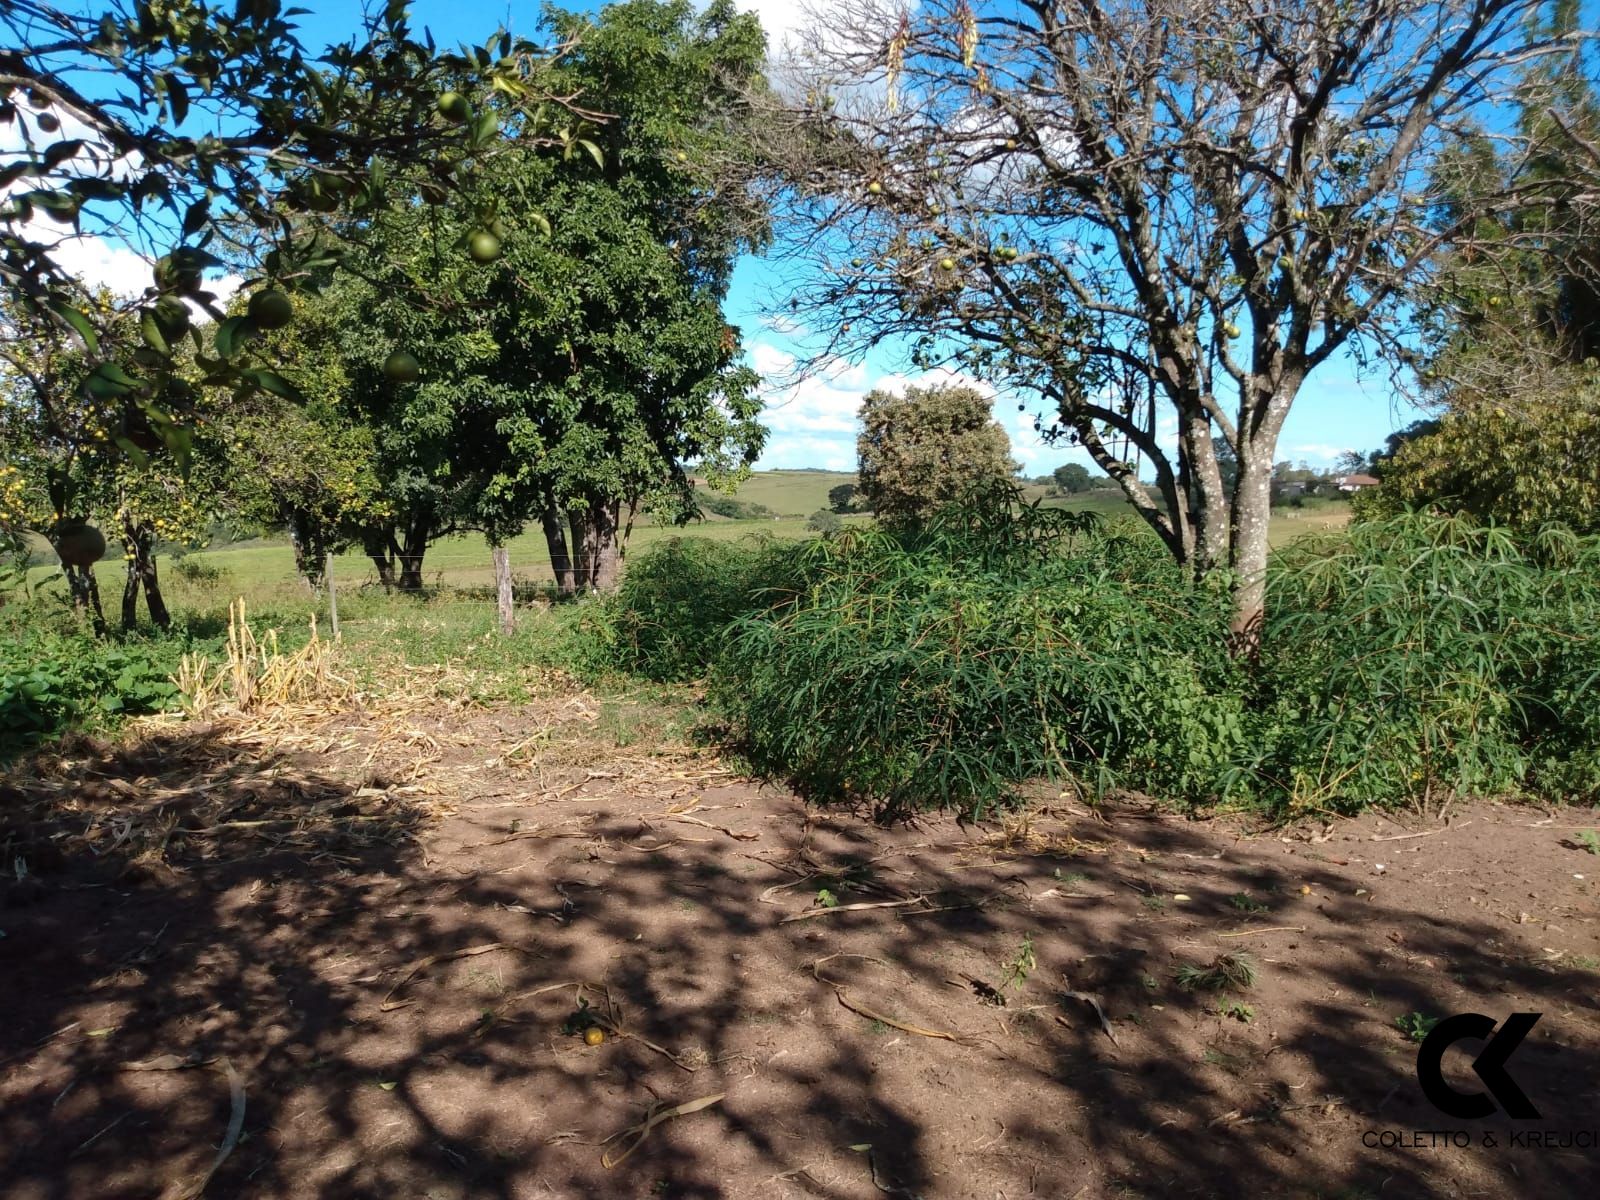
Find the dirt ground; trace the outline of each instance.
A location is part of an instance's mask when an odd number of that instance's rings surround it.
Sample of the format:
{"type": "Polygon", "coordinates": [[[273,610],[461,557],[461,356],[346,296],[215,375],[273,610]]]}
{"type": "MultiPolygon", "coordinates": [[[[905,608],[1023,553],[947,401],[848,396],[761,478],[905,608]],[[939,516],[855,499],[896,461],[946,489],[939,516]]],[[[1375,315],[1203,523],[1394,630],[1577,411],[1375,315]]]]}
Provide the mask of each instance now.
{"type": "MultiPolygon", "coordinates": [[[[1600,1127],[1600,860],[1577,839],[1596,813],[1460,803],[1444,816],[1251,831],[1241,820],[1187,821],[1131,801],[1094,813],[1050,792],[1026,818],[973,826],[942,817],[889,829],[735,777],[711,752],[670,744],[628,713],[573,692],[518,709],[480,710],[444,702],[145,727],[119,746],[82,741],[20,767],[0,786],[0,1194],[9,1200],[163,1197],[429,1197],[936,1198],[1592,1196],[1600,1151],[1556,1138],[1600,1127]],[[1508,1067],[1542,1118],[1461,1123],[1431,1109],[1415,1079],[1416,1044],[1399,1025],[1466,1011],[1543,1014],[1508,1067]],[[1244,954],[1255,982],[1184,988],[1179,972],[1244,954]],[[1471,1146],[1366,1147],[1382,1135],[1467,1130],[1471,1146]],[[1510,1131],[1533,1128],[1555,1146],[1511,1146],[1510,1131]]],[[[1465,1041],[1445,1059],[1450,1080],[1479,1091],[1464,1065],[1480,1044],[1465,1041]]]]}

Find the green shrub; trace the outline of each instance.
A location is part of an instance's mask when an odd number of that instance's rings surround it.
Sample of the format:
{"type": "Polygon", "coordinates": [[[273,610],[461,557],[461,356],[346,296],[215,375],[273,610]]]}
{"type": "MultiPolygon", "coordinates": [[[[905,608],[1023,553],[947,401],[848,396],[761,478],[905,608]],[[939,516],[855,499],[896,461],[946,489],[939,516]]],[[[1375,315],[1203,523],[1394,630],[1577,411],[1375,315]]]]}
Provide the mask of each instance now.
{"type": "Polygon", "coordinates": [[[8,755],[68,729],[113,724],[119,717],[165,710],[177,704],[177,690],[171,681],[181,655],[190,645],[184,640],[101,640],[84,633],[54,629],[42,624],[23,631],[12,627],[0,631],[0,755],[8,755]]]}
{"type": "Polygon", "coordinates": [[[217,585],[230,575],[229,571],[203,558],[186,555],[179,555],[172,560],[171,569],[178,578],[188,583],[200,585],[217,585]]]}
{"type": "Polygon", "coordinates": [[[700,507],[707,512],[730,519],[741,520],[770,519],[777,515],[770,507],[754,502],[738,500],[730,496],[718,494],[709,494],[699,498],[700,507]]]}
{"type": "MultiPolygon", "coordinates": [[[[711,673],[711,698],[760,767],[787,776],[813,795],[867,797],[886,813],[948,805],[981,811],[1028,777],[1071,775],[1095,789],[1132,788],[1177,803],[1241,801],[1288,815],[1309,807],[1351,810],[1470,794],[1600,799],[1600,540],[1552,529],[1529,541],[1455,520],[1408,516],[1293,547],[1273,560],[1263,658],[1248,671],[1225,654],[1229,601],[1225,577],[1195,586],[1144,531],[1087,528],[1070,514],[989,503],[979,499],[911,533],[852,528],[795,551],[796,580],[783,603],[745,604],[711,673]]],[[[715,629],[701,627],[702,647],[715,643],[715,629]]]]}
{"type": "Polygon", "coordinates": [[[1271,578],[1264,654],[1253,700],[1255,754],[1240,767],[1254,777],[1253,789],[1291,807],[1311,805],[1349,810],[1458,794],[1506,795],[1536,791],[1551,798],[1600,796],[1600,713],[1593,699],[1600,690],[1600,541],[1551,528],[1534,538],[1518,539],[1503,528],[1479,528],[1464,520],[1411,514],[1380,522],[1361,522],[1339,536],[1298,542],[1277,558],[1271,578]]]}
{"type": "Polygon", "coordinates": [[[1224,649],[1228,607],[1224,589],[1191,587],[1153,538],[1121,529],[1097,530],[1080,516],[1034,507],[1022,512],[983,501],[943,515],[914,535],[853,528],[804,546],[799,553],[806,587],[793,601],[739,618],[711,677],[711,695],[761,767],[787,774],[808,793],[865,795],[886,814],[951,804],[979,813],[1029,776],[1071,772],[1102,788],[1114,783],[1181,797],[1212,796],[1222,787],[1241,735],[1242,689],[1224,649]]]}
{"type": "Polygon", "coordinates": [[[617,592],[594,606],[581,623],[579,637],[586,645],[579,668],[617,668],[663,682],[682,681],[702,676],[719,651],[735,618],[787,597],[796,587],[796,543],[759,538],[732,543],[683,536],[660,543],[630,561],[617,592]]]}
{"type": "Polygon", "coordinates": [[[832,510],[826,509],[819,509],[811,514],[807,522],[807,528],[823,534],[834,533],[843,527],[844,523],[842,518],[832,510]]]}

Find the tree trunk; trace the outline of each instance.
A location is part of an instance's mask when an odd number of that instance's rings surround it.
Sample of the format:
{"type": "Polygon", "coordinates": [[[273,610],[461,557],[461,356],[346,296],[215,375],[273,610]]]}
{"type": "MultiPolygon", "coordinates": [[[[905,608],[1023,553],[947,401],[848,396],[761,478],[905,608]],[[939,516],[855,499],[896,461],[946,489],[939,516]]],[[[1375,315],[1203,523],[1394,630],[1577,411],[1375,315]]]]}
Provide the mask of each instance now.
{"type": "Polygon", "coordinates": [[[162,582],[155,570],[155,537],[148,524],[123,519],[122,544],[128,566],[128,578],[122,588],[122,629],[131,629],[139,624],[139,589],[144,589],[144,606],[150,610],[150,621],[158,629],[170,629],[174,617],[166,609],[166,600],[162,596],[162,582]]]}
{"type": "Polygon", "coordinates": [[[82,617],[87,616],[91,621],[96,635],[105,635],[106,624],[101,606],[97,583],[92,567],[64,566],[63,570],[69,583],[69,591],[75,611],[82,617]]]}
{"type": "Polygon", "coordinates": [[[577,586],[565,529],[558,509],[553,503],[547,505],[541,515],[541,522],[546,539],[554,577],[558,592],[563,597],[573,596],[577,586]]]}
{"type": "Polygon", "coordinates": [[[121,624],[125,633],[134,630],[137,623],[137,604],[141,581],[141,577],[137,567],[133,546],[124,538],[127,558],[125,562],[126,570],[124,588],[121,604],[121,624]]]}
{"type": "Polygon", "coordinates": [[[569,521],[572,528],[574,557],[576,561],[575,577],[580,590],[609,591],[615,588],[620,575],[621,555],[618,536],[620,525],[620,501],[593,496],[586,507],[569,509],[569,521]]]}
{"type": "Polygon", "coordinates": [[[1180,438],[1180,454],[1186,476],[1186,491],[1190,509],[1188,514],[1192,543],[1191,552],[1195,575],[1199,577],[1228,561],[1230,532],[1228,503],[1216,452],[1216,439],[1224,435],[1213,432],[1210,418],[1198,401],[1188,408],[1180,438]]]}
{"type": "Polygon", "coordinates": [[[362,534],[363,551],[373,563],[377,571],[380,582],[386,592],[392,592],[396,586],[395,566],[396,562],[395,546],[392,531],[371,530],[362,534]]]}
{"type": "Polygon", "coordinates": [[[513,601],[513,583],[508,550],[504,545],[492,546],[492,555],[496,587],[499,628],[502,635],[509,636],[514,632],[515,624],[513,601]]]}
{"type": "Polygon", "coordinates": [[[621,553],[619,538],[620,520],[620,503],[614,500],[591,505],[591,552],[596,559],[592,585],[597,591],[606,592],[614,590],[620,577],[621,553]]]}
{"type": "Polygon", "coordinates": [[[1265,606],[1266,572],[1269,549],[1270,495],[1272,471],[1272,446],[1258,445],[1245,448],[1241,456],[1239,478],[1232,507],[1230,565],[1236,576],[1233,593],[1234,613],[1230,628],[1230,648],[1236,657],[1256,658],[1259,654],[1265,606]]]}
{"type": "Polygon", "coordinates": [[[123,595],[122,620],[124,629],[132,629],[136,623],[136,605],[138,593],[142,585],[146,604],[152,623],[162,630],[170,628],[171,620],[160,587],[154,552],[154,535],[150,525],[124,520],[123,540],[127,556],[128,578],[123,595]]]}
{"type": "Polygon", "coordinates": [[[153,552],[147,552],[140,559],[140,572],[144,588],[145,600],[152,622],[163,631],[171,627],[171,617],[160,588],[155,559],[153,552]]]}
{"type": "Polygon", "coordinates": [[[423,589],[423,560],[428,544],[428,538],[431,522],[421,517],[414,517],[406,523],[403,535],[403,543],[399,548],[400,570],[398,585],[401,591],[417,592],[423,589]]]}
{"type": "Polygon", "coordinates": [[[568,508],[568,521],[571,532],[571,572],[575,591],[583,592],[593,589],[594,563],[590,546],[589,515],[586,509],[568,508]]]}
{"type": "Polygon", "coordinates": [[[290,513],[286,523],[293,548],[297,572],[312,590],[320,588],[325,548],[318,544],[315,519],[303,510],[295,509],[290,513]]]}
{"type": "Polygon", "coordinates": [[[340,640],[340,621],[339,617],[336,584],[333,572],[333,557],[331,553],[324,556],[324,576],[327,586],[330,614],[330,629],[331,635],[335,641],[340,640]]]}

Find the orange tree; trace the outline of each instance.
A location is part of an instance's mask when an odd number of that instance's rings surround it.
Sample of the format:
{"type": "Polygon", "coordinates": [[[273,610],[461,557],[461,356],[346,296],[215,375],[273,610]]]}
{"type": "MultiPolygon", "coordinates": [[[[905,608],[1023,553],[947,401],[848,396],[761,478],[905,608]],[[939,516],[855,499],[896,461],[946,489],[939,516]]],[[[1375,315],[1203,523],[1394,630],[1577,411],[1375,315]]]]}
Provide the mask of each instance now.
{"type": "MultiPolygon", "coordinates": [[[[392,555],[401,587],[418,587],[427,544],[452,530],[479,529],[499,548],[531,519],[541,522],[561,589],[605,588],[615,579],[623,540],[634,512],[647,507],[670,517],[693,514],[687,471],[736,472],[754,459],[762,439],[754,374],[741,360],[740,334],[725,323],[722,306],[735,258],[762,237],[764,212],[724,185],[725,164],[747,152],[743,90],[755,84],[763,56],[760,27],[724,0],[699,11],[685,0],[664,4],[636,0],[607,7],[597,19],[551,11],[553,39],[576,48],[551,74],[555,84],[617,114],[617,120],[585,131],[585,145],[570,155],[507,152],[447,197],[418,184],[426,204],[396,206],[340,227],[348,246],[344,277],[330,285],[325,316],[350,382],[350,415],[371,429],[391,515],[373,547],[392,555]]],[[[486,112],[499,108],[492,94],[473,95],[486,112]]]]}
{"type": "MultiPolygon", "coordinates": [[[[132,627],[137,596],[144,589],[152,621],[164,628],[170,620],[160,594],[153,553],[156,540],[194,544],[204,537],[219,495],[215,448],[180,462],[158,437],[142,406],[133,400],[79,387],[85,348],[66,330],[21,303],[0,304],[0,393],[6,509],[0,520],[18,541],[29,528],[47,538],[60,557],[75,605],[101,622],[95,564],[105,547],[103,530],[122,540],[128,569],[122,605],[123,625],[132,627]]],[[[98,348],[108,364],[122,362],[139,341],[131,311],[104,293],[78,296],[78,303],[99,327],[98,348]]],[[[166,386],[193,390],[178,374],[166,386]]],[[[205,417],[196,417],[197,428],[204,430],[205,417]]]]}
{"type": "Polygon", "coordinates": [[[290,9],[277,0],[242,0],[226,7],[193,0],[104,0],[103,6],[12,0],[0,6],[0,125],[9,127],[0,158],[0,287],[11,300],[68,332],[83,352],[75,364],[83,387],[101,401],[129,401],[144,410],[151,432],[181,461],[193,436],[185,392],[173,390],[176,343],[189,338],[197,381],[205,387],[292,394],[294,388],[259,358],[253,334],[280,322],[281,300],[226,320],[207,277],[241,246],[276,286],[300,287],[338,257],[321,234],[328,220],[374,213],[390,205],[392,171],[426,164],[434,187],[446,191],[509,145],[499,113],[517,111],[517,141],[539,148],[571,144],[578,128],[569,102],[551,99],[543,78],[562,48],[496,35],[486,45],[444,54],[410,29],[403,0],[390,0],[369,13],[351,40],[316,51],[301,45],[290,9]],[[63,261],[79,233],[97,235],[148,254],[154,266],[137,302],[138,352],[119,362],[103,353],[96,313],[83,303],[63,261]],[[498,99],[498,113],[474,105],[462,96],[464,81],[498,99]],[[196,307],[219,320],[204,338],[190,324],[196,307]]]}

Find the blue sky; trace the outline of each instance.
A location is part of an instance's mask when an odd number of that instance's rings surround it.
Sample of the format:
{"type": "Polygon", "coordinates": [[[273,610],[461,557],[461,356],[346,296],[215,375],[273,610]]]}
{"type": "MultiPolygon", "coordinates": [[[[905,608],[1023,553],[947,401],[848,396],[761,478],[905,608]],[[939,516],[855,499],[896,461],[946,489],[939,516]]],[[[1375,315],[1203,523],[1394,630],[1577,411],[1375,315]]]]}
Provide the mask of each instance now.
{"type": "MultiPolygon", "coordinates": [[[[767,422],[772,431],[760,468],[822,467],[847,470],[855,467],[855,411],[867,390],[920,379],[896,353],[881,348],[860,361],[836,364],[822,375],[792,385],[784,377],[806,350],[802,331],[793,330],[773,313],[775,277],[761,260],[746,259],[736,273],[727,304],[727,319],[743,329],[751,360],[766,378],[767,422]]],[[[1326,466],[1343,450],[1377,448],[1391,431],[1414,420],[1417,413],[1391,393],[1385,377],[1375,372],[1363,379],[1347,357],[1326,364],[1308,380],[1285,427],[1278,458],[1326,466]]],[[[440,45],[483,41],[502,24],[530,32],[539,7],[527,0],[413,0],[412,27],[430,29],[440,45]]],[[[1089,461],[1081,452],[1044,444],[1033,431],[1033,412],[1019,412],[1015,399],[996,397],[996,415],[1012,439],[1013,453],[1029,474],[1045,473],[1066,461],[1089,461]]],[[[353,35],[360,6],[352,0],[311,0],[303,5],[312,11],[300,18],[303,42],[312,50],[353,35]]],[[[86,239],[73,266],[96,279],[143,273],[128,250],[109,242],[86,239]]],[[[739,0],[740,7],[758,11],[774,45],[805,19],[795,0],[739,0]]]]}

